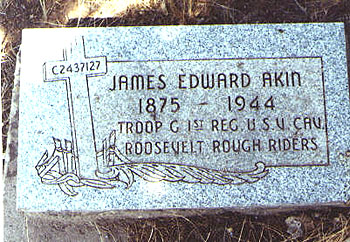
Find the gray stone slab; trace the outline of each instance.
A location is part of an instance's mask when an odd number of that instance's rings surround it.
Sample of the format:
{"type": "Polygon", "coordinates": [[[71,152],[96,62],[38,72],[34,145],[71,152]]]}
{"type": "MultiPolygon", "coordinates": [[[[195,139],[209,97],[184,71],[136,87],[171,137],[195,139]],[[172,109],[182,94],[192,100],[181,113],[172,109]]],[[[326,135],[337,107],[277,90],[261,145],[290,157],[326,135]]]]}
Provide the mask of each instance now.
{"type": "Polygon", "coordinates": [[[316,204],[340,204],[349,201],[350,107],[344,27],[342,23],[303,24],[229,25],[46,29],[27,29],[23,31],[21,82],[20,86],[17,208],[26,212],[69,211],[83,212],[134,209],[201,208],[247,208],[287,206],[306,206],[316,204]]]}

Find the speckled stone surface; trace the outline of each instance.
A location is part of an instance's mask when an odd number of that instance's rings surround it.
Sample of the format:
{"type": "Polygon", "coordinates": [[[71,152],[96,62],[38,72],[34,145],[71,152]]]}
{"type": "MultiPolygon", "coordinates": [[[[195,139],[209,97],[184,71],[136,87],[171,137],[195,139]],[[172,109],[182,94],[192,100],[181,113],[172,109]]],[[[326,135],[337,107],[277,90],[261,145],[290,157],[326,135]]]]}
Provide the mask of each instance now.
{"type": "Polygon", "coordinates": [[[23,33],[20,91],[18,147],[17,208],[27,212],[72,211],[80,212],[135,209],[200,208],[244,208],[323,204],[340,204],[349,200],[350,165],[350,105],[344,27],[340,22],[319,24],[214,25],[206,26],[178,26],[50,29],[25,29],[23,33]]]}

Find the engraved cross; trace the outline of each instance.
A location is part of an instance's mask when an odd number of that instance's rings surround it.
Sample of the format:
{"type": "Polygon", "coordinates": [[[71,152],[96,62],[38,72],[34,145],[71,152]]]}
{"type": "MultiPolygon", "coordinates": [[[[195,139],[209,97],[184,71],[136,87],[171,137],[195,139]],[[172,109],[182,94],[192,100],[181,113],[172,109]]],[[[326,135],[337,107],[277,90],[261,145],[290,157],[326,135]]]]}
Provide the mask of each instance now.
{"type": "Polygon", "coordinates": [[[89,87],[89,77],[100,76],[107,74],[107,64],[106,57],[86,57],[85,50],[84,37],[76,38],[76,40],[71,44],[70,48],[63,51],[63,60],[46,62],[43,67],[44,69],[44,82],[65,81],[66,87],[69,115],[71,129],[72,149],[76,170],[68,167],[68,172],[72,172],[79,176],[81,175],[82,169],[87,168],[96,167],[97,159],[95,135],[91,105],[89,87]],[[78,165],[84,163],[84,168],[78,165]]]}

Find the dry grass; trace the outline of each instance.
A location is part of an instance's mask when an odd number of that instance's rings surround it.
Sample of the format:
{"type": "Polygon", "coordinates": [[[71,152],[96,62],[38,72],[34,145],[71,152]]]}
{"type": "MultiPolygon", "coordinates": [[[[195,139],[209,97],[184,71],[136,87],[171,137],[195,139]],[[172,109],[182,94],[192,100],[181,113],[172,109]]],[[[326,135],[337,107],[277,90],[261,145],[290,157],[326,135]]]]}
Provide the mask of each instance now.
{"type": "MultiPolygon", "coordinates": [[[[82,0],[78,1],[58,0],[3,0],[0,4],[0,26],[3,31],[1,46],[4,54],[1,59],[2,69],[1,87],[2,105],[2,118],[3,122],[2,131],[3,149],[5,149],[7,135],[16,55],[19,50],[21,39],[20,33],[23,28],[40,27],[87,26],[150,25],[244,23],[301,22],[350,21],[350,0],[237,0],[233,1],[227,0],[113,0],[106,1],[98,0],[82,0]]],[[[226,213],[218,215],[150,219],[106,221],[102,220],[92,221],[90,225],[99,236],[101,241],[120,241],[122,233],[128,241],[344,241],[350,237],[350,209],[333,208],[316,211],[299,211],[266,216],[249,216],[236,213],[226,213]],[[295,234],[291,233],[285,221],[290,215],[300,222],[302,234],[298,239],[295,234]]]]}
{"type": "Polygon", "coordinates": [[[144,219],[138,220],[99,220],[92,223],[93,227],[98,233],[102,241],[119,241],[120,234],[126,235],[127,241],[306,241],[320,241],[324,242],[333,241],[344,241],[350,237],[349,210],[331,209],[319,210],[288,213],[281,213],[273,215],[259,216],[251,216],[228,212],[215,215],[197,216],[185,217],[181,216],[177,216],[170,218],[144,219]],[[288,227],[284,220],[292,216],[296,219],[301,222],[301,230],[302,236],[295,238],[294,234],[288,233],[288,227]]]}

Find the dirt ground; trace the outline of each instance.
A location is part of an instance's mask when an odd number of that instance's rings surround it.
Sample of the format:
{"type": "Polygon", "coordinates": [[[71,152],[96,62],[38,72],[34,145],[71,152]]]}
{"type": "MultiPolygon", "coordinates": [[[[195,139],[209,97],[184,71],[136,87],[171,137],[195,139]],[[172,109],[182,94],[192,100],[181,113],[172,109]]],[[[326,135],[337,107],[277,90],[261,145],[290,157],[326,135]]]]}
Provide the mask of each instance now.
{"type": "MultiPolygon", "coordinates": [[[[0,0],[0,34],[2,53],[1,67],[2,129],[3,153],[5,152],[9,126],[9,122],[16,56],[19,50],[21,41],[21,29],[28,28],[82,26],[86,27],[111,26],[202,24],[282,23],[293,22],[330,22],[337,21],[346,23],[347,33],[350,34],[350,0],[163,0],[82,0],[78,1],[56,0],[0,0]]],[[[311,209],[297,209],[287,212],[278,212],[268,215],[246,215],[237,212],[221,211],[217,214],[192,214],[188,217],[183,215],[167,217],[138,219],[96,218],[92,220],[80,220],[74,223],[54,218],[23,218],[26,224],[23,237],[31,241],[57,241],[63,233],[67,241],[81,240],[86,237],[88,241],[247,241],[350,241],[350,208],[324,207],[311,209]]],[[[14,186],[16,171],[8,173],[10,183],[14,186]]],[[[12,231],[20,233],[19,228],[12,231]]],[[[10,212],[4,216],[12,216],[10,212]]]]}

